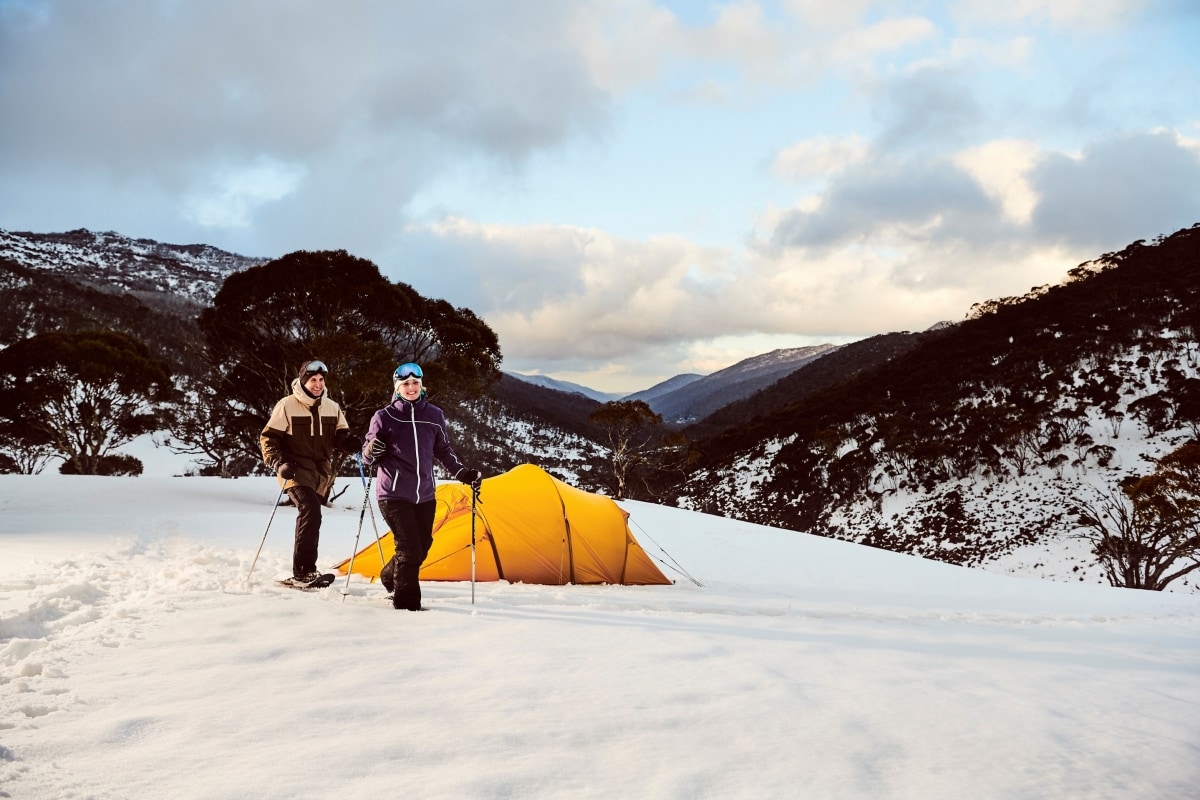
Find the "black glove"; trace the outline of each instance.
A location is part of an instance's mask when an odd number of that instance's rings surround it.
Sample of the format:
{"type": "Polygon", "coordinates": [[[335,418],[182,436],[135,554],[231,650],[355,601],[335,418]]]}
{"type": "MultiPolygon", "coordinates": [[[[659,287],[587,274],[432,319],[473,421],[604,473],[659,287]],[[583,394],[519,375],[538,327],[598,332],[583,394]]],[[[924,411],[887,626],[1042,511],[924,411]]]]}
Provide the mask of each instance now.
{"type": "Polygon", "coordinates": [[[342,444],[342,449],[347,453],[352,453],[361,451],[364,443],[362,438],[349,432],[344,438],[342,444]]]}
{"type": "Polygon", "coordinates": [[[276,471],[279,477],[285,481],[294,479],[296,474],[294,466],[287,462],[283,462],[276,467],[276,471]]]}
{"type": "Polygon", "coordinates": [[[458,481],[472,485],[473,488],[478,489],[483,477],[481,471],[464,467],[457,472],[454,477],[458,481]]]}
{"type": "Polygon", "coordinates": [[[369,456],[374,460],[378,458],[386,452],[388,446],[386,441],[381,437],[377,437],[371,440],[368,451],[369,456]]]}

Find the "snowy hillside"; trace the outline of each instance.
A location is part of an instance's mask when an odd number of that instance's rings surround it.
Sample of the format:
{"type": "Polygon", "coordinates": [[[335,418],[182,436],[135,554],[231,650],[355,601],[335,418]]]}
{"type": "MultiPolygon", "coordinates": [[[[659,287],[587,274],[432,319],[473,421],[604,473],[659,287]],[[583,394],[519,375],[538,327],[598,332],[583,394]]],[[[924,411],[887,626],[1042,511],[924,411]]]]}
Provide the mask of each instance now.
{"type": "MultiPolygon", "coordinates": [[[[965,323],[928,333],[916,347],[825,392],[765,414],[744,430],[728,430],[702,444],[709,459],[691,474],[679,502],[680,506],[986,569],[1074,582],[1107,583],[1102,567],[1079,538],[1081,506],[1101,502],[1126,480],[1154,473],[1157,462],[1200,434],[1200,288],[1195,281],[1200,225],[1148,245],[1143,242],[1072,269],[1063,283],[981,305],[965,323]]],[[[1170,591],[1197,591],[1196,573],[1167,586],[1170,591]]]]}
{"type": "Polygon", "coordinates": [[[0,230],[0,256],[32,269],[66,275],[96,286],[107,286],[129,292],[156,292],[185,297],[199,303],[210,304],[221,284],[229,274],[266,261],[261,258],[250,258],[229,253],[207,245],[175,245],[131,238],[112,232],[100,233],[82,230],[42,234],[0,230]]]}
{"type": "MultiPolygon", "coordinates": [[[[981,469],[930,489],[914,484],[898,485],[894,459],[881,452],[869,483],[880,492],[832,514],[826,526],[814,532],[929,557],[942,558],[996,572],[1065,581],[1105,584],[1104,572],[1084,542],[1077,539],[1079,501],[1093,499],[1127,475],[1144,474],[1153,468],[1153,463],[1190,437],[1184,428],[1151,431],[1128,407],[1144,394],[1125,394],[1110,413],[1088,408],[1080,419],[1077,440],[1105,452],[1102,460],[1083,456],[1053,464],[1030,463],[1022,475],[991,474],[981,469]]],[[[756,489],[767,484],[773,473],[775,453],[795,440],[766,440],[755,452],[743,456],[717,480],[705,475],[705,486],[711,486],[704,505],[683,498],[682,507],[699,508],[719,504],[727,508],[750,508],[762,500],[756,489]]],[[[1112,372],[1127,376],[1127,384],[1154,388],[1159,382],[1154,373],[1137,367],[1141,354],[1135,351],[1116,357],[1112,372]]],[[[1200,581],[1191,575],[1168,587],[1172,591],[1200,591],[1200,581]]],[[[1185,340],[1179,340],[1177,355],[1187,364],[1185,340]]],[[[1188,368],[1190,378],[1200,377],[1195,364],[1188,368]]]]}
{"type": "MultiPolygon", "coordinates": [[[[380,586],[356,579],[310,595],[272,585],[290,561],[292,509],[281,509],[266,529],[277,484],[266,478],[240,480],[0,475],[0,795],[24,800],[387,797],[407,785],[426,798],[820,798],[883,800],[906,798],[1180,800],[1196,796],[1200,724],[1189,710],[1200,702],[1200,598],[1009,578],[831,540],[641,503],[627,503],[633,533],[677,585],[644,587],[478,584],[473,605],[469,583],[425,584],[426,613],[393,612],[380,586]],[[246,571],[265,532],[265,547],[250,583],[246,571]],[[675,561],[702,586],[670,568],[675,561]]],[[[325,515],[320,562],[327,566],[351,553],[362,506],[351,491],[325,515]]]]}
{"type": "Polygon", "coordinates": [[[473,405],[471,409],[482,409],[450,420],[450,425],[455,434],[456,447],[463,459],[485,465],[499,465],[498,472],[521,463],[536,463],[562,480],[592,490],[597,488],[596,479],[591,475],[597,464],[605,462],[608,453],[598,444],[587,438],[548,424],[531,416],[522,416],[519,411],[500,403],[482,401],[473,405]]]}
{"type": "MultiPolygon", "coordinates": [[[[957,544],[966,551],[978,543],[987,555],[976,563],[984,569],[1017,574],[1035,574],[1054,580],[1105,583],[1103,572],[1084,542],[1079,539],[1078,515],[1081,501],[1094,501],[1126,477],[1152,472],[1155,462],[1192,437],[1184,426],[1160,429],[1147,425],[1135,410],[1139,398],[1166,388],[1161,372],[1137,366],[1144,355],[1137,349],[1114,357],[1109,371],[1125,376],[1129,384],[1142,387],[1141,393],[1125,392],[1113,409],[1088,408],[1076,419],[1079,430],[1075,441],[1089,444],[1074,447],[1074,457],[1031,465],[1022,476],[975,475],[930,491],[898,491],[885,497],[881,517],[901,535],[920,538],[920,521],[935,508],[945,508],[949,497],[960,503],[965,517],[974,523],[957,544]],[[1083,453],[1087,450],[1104,455],[1091,460],[1083,453]]],[[[1200,369],[1186,357],[1186,344],[1181,341],[1165,353],[1166,361],[1180,364],[1190,379],[1200,378],[1200,369]]],[[[1173,591],[1200,591],[1200,582],[1190,575],[1168,588],[1173,591]]],[[[1065,417],[1073,410],[1064,397],[1056,410],[1065,417]]],[[[1086,381],[1086,369],[1073,376],[1077,385],[1086,381]]],[[[855,525],[854,514],[848,514],[844,524],[855,525]]]]}

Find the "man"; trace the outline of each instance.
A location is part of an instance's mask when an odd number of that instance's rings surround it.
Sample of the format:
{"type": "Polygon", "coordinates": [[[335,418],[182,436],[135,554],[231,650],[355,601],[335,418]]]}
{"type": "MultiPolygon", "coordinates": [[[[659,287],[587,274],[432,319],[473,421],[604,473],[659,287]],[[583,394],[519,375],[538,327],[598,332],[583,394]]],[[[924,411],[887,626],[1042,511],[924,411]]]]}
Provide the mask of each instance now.
{"type": "Polygon", "coordinates": [[[350,433],[347,421],[339,405],[327,397],[326,380],[328,369],[321,360],[306,360],[300,368],[298,377],[292,382],[292,392],[277,402],[260,436],[263,461],[276,472],[297,509],[291,585],[308,587],[323,578],[316,566],[324,492],[333,479],[333,451],[352,452],[361,448],[362,440],[350,433]]]}

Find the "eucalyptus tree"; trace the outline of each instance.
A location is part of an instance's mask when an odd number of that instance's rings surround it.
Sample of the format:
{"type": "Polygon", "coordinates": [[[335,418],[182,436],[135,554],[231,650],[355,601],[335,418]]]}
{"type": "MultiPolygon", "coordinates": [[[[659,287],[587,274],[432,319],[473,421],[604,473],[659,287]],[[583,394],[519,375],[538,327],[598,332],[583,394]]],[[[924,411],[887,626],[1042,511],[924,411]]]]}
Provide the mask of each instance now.
{"type": "Polygon", "coordinates": [[[205,340],[206,371],[199,384],[190,387],[194,411],[180,410],[179,421],[170,429],[177,446],[205,448],[197,433],[205,428],[195,423],[198,416],[224,428],[226,436],[218,445],[226,458],[258,459],[258,436],[275,402],[290,390],[302,361],[318,357],[329,367],[329,392],[341,405],[353,430],[364,431],[373,411],[391,400],[391,374],[398,363],[413,361],[422,364],[429,389],[444,404],[479,396],[499,376],[500,348],[495,332],[469,309],[456,308],[444,300],[426,298],[406,283],[388,281],[373,262],[339,251],[298,251],[227,277],[213,302],[197,319],[205,340]]]}
{"type": "Polygon", "coordinates": [[[48,447],[63,458],[68,471],[78,474],[140,473],[140,462],[134,466],[132,457],[119,458],[113,451],[139,436],[159,429],[161,405],[172,397],[174,389],[168,364],[152,355],[144,343],[120,332],[100,330],[70,333],[52,332],[21,340],[0,352],[0,414],[10,432],[13,425],[29,428],[23,436],[30,446],[48,447]]]}

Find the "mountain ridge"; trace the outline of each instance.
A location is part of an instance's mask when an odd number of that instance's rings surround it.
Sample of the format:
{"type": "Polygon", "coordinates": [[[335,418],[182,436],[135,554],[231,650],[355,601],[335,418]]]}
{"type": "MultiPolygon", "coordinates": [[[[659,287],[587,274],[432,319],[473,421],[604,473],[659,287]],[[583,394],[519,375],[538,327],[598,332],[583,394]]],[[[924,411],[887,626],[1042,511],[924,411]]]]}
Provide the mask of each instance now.
{"type": "Polygon", "coordinates": [[[675,497],[680,506],[971,566],[1034,569],[1046,548],[1074,548],[1075,572],[1053,578],[1098,580],[1096,559],[1076,539],[1080,504],[1152,470],[1158,459],[1200,434],[1200,287],[1194,273],[1200,258],[1200,224],[1149,244],[1140,241],[1069,270],[1060,285],[1037,287],[1027,295],[979,303],[971,318],[956,326],[925,332],[912,346],[873,367],[790,404],[778,405],[745,425],[697,441],[697,467],[675,497]]]}
{"type": "Polygon", "coordinates": [[[505,374],[528,383],[559,391],[578,394],[600,402],[606,402],[623,398],[624,394],[616,393],[602,392],[583,385],[542,375],[529,375],[517,372],[504,370],[505,374]]]}
{"type": "Polygon", "coordinates": [[[264,263],[271,259],[243,256],[202,244],[181,245],[161,243],[147,239],[136,239],[113,232],[97,232],[81,229],[60,233],[14,232],[0,229],[0,255],[28,268],[73,275],[100,288],[109,287],[130,292],[158,292],[180,295],[201,303],[211,303],[222,282],[231,273],[264,263]]]}
{"type": "MultiPolygon", "coordinates": [[[[667,422],[676,425],[683,425],[705,417],[725,405],[748,397],[807,364],[837,349],[835,344],[778,349],[744,359],[709,375],[686,381],[666,391],[644,395],[650,408],[667,422]]],[[[663,383],[671,383],[681,377],[677,376],[663,383]]]]}

